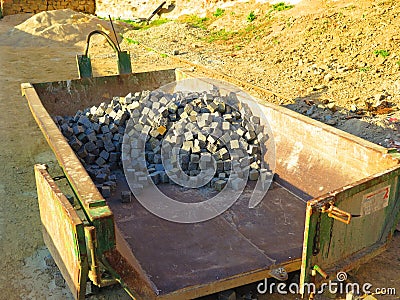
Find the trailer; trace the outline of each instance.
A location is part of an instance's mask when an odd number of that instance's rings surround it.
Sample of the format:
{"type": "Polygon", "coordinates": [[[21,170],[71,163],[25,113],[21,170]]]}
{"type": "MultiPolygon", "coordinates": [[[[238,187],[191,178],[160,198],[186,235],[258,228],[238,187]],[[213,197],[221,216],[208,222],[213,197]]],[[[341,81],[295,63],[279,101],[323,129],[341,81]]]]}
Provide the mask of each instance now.
{"type": "MultiPolygon", "coordinates": [[[[113,197],[104,199],[53,120],[52,116],[72,114],[78,110],[110,100],[114,96],[124,96],[130,92],[156,89],[164,85],[193,76],[191,72],[178,69],[168,69],[147,72],[33,84],[22,84],[22,92],[39,127],[58,160],[63,174],[51,174],[45,165],[34,165],[44,240],[75,298],[83,300],[88,280],[99,287],[120,283],[133,299],[192,299],[226,290],[272,277],[285,280],[287,273],[301,269],[300,292],[306,295],[305,283],[317,283],[334,278],[338,272],[350,270],[384,250],[391,238],[398,220],[400,211],[399,188],[400,164],[395,152],[261,99],[256,99],[263,113],[268,119],[275,141],[276,161],[274,181],[262,202],[252,210],[247,207],[248,198],[245,194],[224,213],[210,220],[192,224],[179,224],[162,219],[149,212],[137,201],[126,204],[113,197]]],[[[201,195],[195,188],[180,195],[201,200],[201,195]]],[[[171,187],[171,193],[178,193],[171,187]]]]}

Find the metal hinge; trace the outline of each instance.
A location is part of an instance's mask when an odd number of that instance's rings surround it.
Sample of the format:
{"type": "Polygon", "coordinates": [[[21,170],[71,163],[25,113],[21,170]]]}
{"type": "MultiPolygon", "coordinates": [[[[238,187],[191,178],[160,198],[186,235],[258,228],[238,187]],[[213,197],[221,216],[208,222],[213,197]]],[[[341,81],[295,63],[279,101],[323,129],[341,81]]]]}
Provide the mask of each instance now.
{"type": "Polygon", "coordinates": [[[352,216],[351,214],[342,210],[335,206],[333,202],[331,202],[327,204],[328,205],[322,207],[321,210],[322,213],[328,213],[328,216],[346,224],[350,224],[352,216]]]}

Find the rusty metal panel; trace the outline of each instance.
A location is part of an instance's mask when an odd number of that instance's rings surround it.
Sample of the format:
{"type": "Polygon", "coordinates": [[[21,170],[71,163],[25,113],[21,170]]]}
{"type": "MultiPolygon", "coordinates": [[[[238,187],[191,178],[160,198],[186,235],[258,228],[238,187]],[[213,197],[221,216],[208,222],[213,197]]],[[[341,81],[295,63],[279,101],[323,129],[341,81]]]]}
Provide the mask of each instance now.
{"type": "MultiPolygon", "coordinates": [[[[283,265],[287,271],[299,270],[300,262],[305,202],[284,188],[275,183],[258,207],[250,210],[248,204],[250,194],[246,193],[225,213],[209,221],[193,224],[178,224],[161,219],[148,211],[136,200],[128,204],[123,204],[116,196],[107,202],[115,215],[118,254],[115,252],[107,254],[107,259],[112,268],[119,274],[129,289],[141,295],[143,299],[191,299],[257,281],[269,276],[269,270],[283,265]]],[[[176,186],[168,185],[158,185],[161,190],[172,197],[180,196],[197,202],[205,200],[205,196],[195,189],[191,189],[183,191],[176,186]]],[[[124,189],[124,182],[118,182],[119,189],[124,189]]],[[[255,187],[248,186],[250,190],[255,187]]]]}
{"type": "Polygon", "coordinates": [[[88,265],[84,230],[84,226],[82,222],[71,205],[50,176],[43,165],[34,165],[35,174],[40,212],[41,221],[43,226],[44,240],[57,264],[75,299],[84,299],[85,296],[86,282],[88,271],[88,265]]]}
{"type": "Polygon", "coordinates": [[[44,107],[35,90],[31,85],[23,85],[22,89],[28,101],[29,106],[36,121],[53,151],[69,182],[72,188],[76,194],[85,212],[89,222],[96,228],[97,238],[98,236],[96,252],[101,257],[103,252],[107,251],[115,247],[115,240],[113,215],[102,196],[89,176],[85,169],[56,125],[44,107]]]}
{"type": "Polygon", "coordinates": [[[348,271],[367,259],[378,254],[385,248],[391,237],[395,228],[400,211],[399,182],[400,168],[397,166],[331,193],[309,201],[307,205],[307,211],[303,250],[301,284],[308,283],[321,283],[324,279],[320,274],[311,272],[316,266],[325,272],[330,278],[335,278],[338,271],[348,271]],[[331,217],[325,212],[328,205],[333,205],[341,211],[348,213],[351,217],[350,223],[347,224],[331,217]]]}
{"type": "Polygon", "coordinates": [[[259,280],[267,276],[269,269],[276,267],[275,263],[287,267],[288,272],[299,267],[301,251],[301,236],[304,232],[302,281],[310,280],[309,270],[317,263],[330,274],[332,266],[348,266],[374,253],[384,245],[390,235],[399,210],[397,198],[399,161],[392,158],[386,149],[281,107],[260,100],[260,111],[265,114],[270,124],[276,145],[276,181],[279,186],[271,190],[263,206],[252,212],[238,202],[225,214],[208,222],[187,226],[172,224],[151,215],[136,202],[126,205],[112,199],[106,204],[74,153],[52,120],[51,115],[67,115],[85,107],[96,105],[117,95],[123,96],[129,92],[155,88],[178,79],[187,77],[184,73],[171,70],[153,72],[29,85],[22,85],[32,113],[53,150],[96,232],[97,239],[96,256],[116,271],[128,287],[144,295],[144,299],[184,299],[197,297],[259,280]],[[334,212],[349,211],[353,217],[350,224],[346,225],[322,212],[330,202],[338,208],[334,212]],[[303,228],[305,203],[301,200],[308,200],[305,228],[303,228]],[[370,236],[364,237],[371,222],[375,222],[370,236]],[[113,212],[119,232],[115,236],[113,212]],[[290,233],[297,238],[287,238],[290,233]],[[115,249],[115,238],[119,238],[115,249]]]}
{"type": "Polygon", "coordinates": [[[169,83],[174,82],[176,78],[174,69],[166,69],[154,71],[120,75],[100,77],[86,78],[54,82],[40,83],[36,83],[32,85],[37,93],[43,106],[50,115],[73,115],[77,111],[94,105],[98,105],[102,102],[108,102],[115,96],[125,96],[130,92],[137,92],[145,90],[153,90],[169,83]]]}

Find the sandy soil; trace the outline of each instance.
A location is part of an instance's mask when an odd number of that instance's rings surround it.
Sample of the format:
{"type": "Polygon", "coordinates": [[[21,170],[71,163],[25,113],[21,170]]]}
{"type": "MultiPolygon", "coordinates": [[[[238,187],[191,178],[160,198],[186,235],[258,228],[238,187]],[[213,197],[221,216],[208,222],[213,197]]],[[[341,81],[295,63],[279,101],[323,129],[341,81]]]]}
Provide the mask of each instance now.
{"type": "MultiPolygon", "coordinates": [[[[52,40],[31,36],[30,43],[24,44],[22,40],[17,46],[7,39],[10,29],[30,17],[28,14],[3,18],[0,22],[0,87],[0,133],[1,137],[0,150],[0,254],[0,281],[1,299],[73,299],[67,288],[55,285],[55,277],[59,276],[59,271],[51,265],[46,265],[44,258],[48,259],[49,253],[43,246],[33,169],[34,163],[45,163],[56,169],[56,160],[32,117],[25,99],[21,96],[20,87],[21,82],[42,82],[77,78],[75,55],[82,52],[82,48],[71,43],[62,43],[52,40]]],[[[129,299],[123,290],[118,287],[107,289],[93,299],[129,299]]],[[[104,66],[103,70],[96,70],[97,74],[104,74],[113,72],[104,66]]]]}
{"type": "MultiPolygon", "coordinates": [[[[276,11],[268,4],[261,4],[253,2],[239,3],[233,7],[227,8],[221,16],[216,17],[210,12],[206,21],[191,17],[180,18],[181,23],[173,22],[149,29],[126,32],[125,36],[168,55],[178,51],[178,57],[203,65],[211,69],[278,93],[284,97],[267,98],[268,101],[286,105],[313,118],[385,146],[391,145],[393,141],[399,138],[391,129],[397,126],[387,119],[387,111],[396,123],[399,118],[397,110],[400,98],[398,41],[398,22],[396,18],[400,9],[397,1],[316,1],[310,0],[301,2],[291,9],[276,11]],[[256,18],[251,23],[247,19],[251,11],[256,18]]],[[[135,45],[131,46],[125,43],[126,47],[136,49],[135,45]]]]}
{"type": "MultiPolygon", "coordinates": [[[[121,47],[130,49],[133,71],[140,71],[185,65],[174,58],[182,58],[281,94],[285,97],[266,97],[266,100],[286,105],[295,110],[385,146],[392,145],[399,137],[397,130],[397,107],[400,102],[398,79],[397,30],[399,23],[396,17],[400,10],[396,1],[322,1],[302,1],[312,6],[307,8],[300,4],[289,10],[268,13],[272,8],[266,4],[242,4],[226,10],[223,16],[204,22],[204,29],[183,23],[170,23],[144,30],[130,30],[124,25],[117,27],[124,35],[142,43],[137,45],[123,41],[121,47]],[[245,19],[252,9],[258,16],[251,24],[245,19]],[[384,58],[373,51],[387,49],[390,54],[384,58]],[[222,29],[229,33],[228,39],[217,38],[210,42],[210,37],[223,36],[222,29]],[[171,56],[174,50],[180,51],[178,56],[171,56]],[[169,55],[162,55],[150,49],[155,49],[169,55]]],[[[35,33],[22,24],[30,15],[4,17],[0,22],[0,133],[1,137],[0,150],[1,169],[0,176],[0,281],[1,299],[67,299],[71,297],[67,289],[56,285],[57,270],[50,262],[42,241],[33,172],[33,163],[46,163],[56,168],[55,158],[32,118],[25,100],[20,94],[20,83],[63,80],[77,77],[75,55],[83,51],[86,31],[77,25],[74,32],[68,30],[68,23],[51,33],[44,29],[35,33]],[[59,38],[63,34],[69,38],[59,38]]],[[[400,262],[398,256],[400,245],[400,235],[395,235],[389,249],[351,274],[358,282],[370,282],[377,287],[395,287],[400,294],[400,262]]],[[[102,39],[96,39],[90,50],[96,75],[115,74],[115,57],[102,39]]],[[[120,288],[110,288],[91,299],[128,299],[120,288]]],[[[260,296],[260,299],[277,299],[281,296],[260,296]]],[[[398,299],[399,297],[379,296],[383,299],[398,299]]]]}

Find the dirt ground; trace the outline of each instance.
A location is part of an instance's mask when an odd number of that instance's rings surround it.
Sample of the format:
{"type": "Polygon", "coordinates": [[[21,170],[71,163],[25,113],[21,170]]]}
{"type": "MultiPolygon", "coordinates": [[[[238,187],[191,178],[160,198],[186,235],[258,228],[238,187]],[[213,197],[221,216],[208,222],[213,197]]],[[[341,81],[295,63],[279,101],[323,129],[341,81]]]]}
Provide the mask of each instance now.
{"type": "MultiPolygon", "coordinates": [[[[209,19],[184,18],[147,29],[135,30],[119,22],[116,29],[126,37],[121,43],[122,48],[130,50],[134,72],[169,67],[193,67],[181,61],[186,60],[274,92],[281,96],[264,95],[266,100],[280,104],[336,127],[387,147],[400,146],[400,135],[397,131],[400,118],[398,110],[400,103],[400,54],[397,49],[400,39],[398,34],[400,5],[397,1],[327,1],[305,0],[290,9],[279,11],[267,4],[241,3],[226,9],[220,17],[210,14],[209,19]],[[251,23],[246,18],[252,10],[256,18],[251,23]]],[[[68,25],[50,32],[22,31],[31,25],[14,29],[32,15],[16,15],[0,19],[0,167],[0,269],[1,299],[70,299],[71,295],[58,279],[59,273],[52,263],[42,239],[33,171],[33,163],[45,163],[56,166],[55,159],[31,115],[25,100],[20,93],[20,83],[25,82],[42,82],[77,78],[75,55],[82,52],[86,35],[86,21],[74,31],[68,31],[68,25]]],[[[388,250],[350,274],[354,282],[370,282],[375,287],[395,287],[398,296],[376,296],[380,299],[399,299],[400,289],[400,235],[396,233],[388,250]]],[[[96,75],[115,74],[115,58],[102,40],[98,38],[90,50],[96,75]]],[[[129,299],[119,287],[103,290],[91,299],[129,299]]],[[[290,298],[286,296],[259,296],[264,299],[290,298]]]]}

